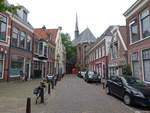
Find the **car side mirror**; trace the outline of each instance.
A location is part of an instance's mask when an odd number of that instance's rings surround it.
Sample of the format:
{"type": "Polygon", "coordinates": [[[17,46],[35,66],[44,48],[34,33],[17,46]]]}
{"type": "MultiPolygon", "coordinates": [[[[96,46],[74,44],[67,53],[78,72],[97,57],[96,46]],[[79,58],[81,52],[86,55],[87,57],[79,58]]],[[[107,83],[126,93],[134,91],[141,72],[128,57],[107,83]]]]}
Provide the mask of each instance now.
{"type": "Polygon", "coordinates": [[[122,82],[118,82],[119,87],[120,86],[123,86],[123,83],[122,82]]]}

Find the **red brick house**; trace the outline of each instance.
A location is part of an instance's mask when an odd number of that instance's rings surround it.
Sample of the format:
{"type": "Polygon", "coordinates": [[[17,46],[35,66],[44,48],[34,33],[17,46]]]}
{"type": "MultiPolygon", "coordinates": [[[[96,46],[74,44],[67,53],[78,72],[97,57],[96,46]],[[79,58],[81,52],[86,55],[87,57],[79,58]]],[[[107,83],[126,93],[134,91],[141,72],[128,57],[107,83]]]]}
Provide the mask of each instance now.
{"type": "Polygon", "coordinates": [[[57,29],[55,30],[46,29],[46,27],[42,27],[42,28],[35,29],[34,32],[35,36],[34,37],[34,56],[33,60],[34,64],[34,69],[33,69],[35,77],[45,77],[46,74],[52,74],[56,73],[54,71],[55,55],[55,44],[54,42],[56,38],[57,29]]]}
{"type": "Polygon", "coordinates": [[[114,75],[122,75],[122,69],[125,64],[127,64],[127,54],[128,56],[127,51],[128,50],[127,43],[127,27],[125,26],[117,26],[113,28],[111,32],[112,32],[112,40],[111,40],[109,52],[108,57],[108,74],[109,76],[114,75]]]}
{"type": "Polygon", "coordinates": [[[28,11],[26,8],[22,8],[22,9],[17,11],[17,15],[12,15],[11,38],[10,36],[11,41],[10,46],[10,50],[9,55],[10,53],[9,62],[9,72],[8,76],[9,80],[19,80],[22,73],[27,76],[28,80],[29,79],[31,78],[32,58],[32,50],[33,32],[33,28],[29,22],[27,21],[28,11]]]}
{"type": "Polygon", "coordinates": [[[11,19],[9,14],[8,13],[0,12],[0,81],[7,81],[8,79],[8,69],[9,61],[8,63],[9,55],[9,51],[10,39],[11,23],[11,19]]]}
{"type": "Polygon", "coordinates": [[[107,59],[108,53],[110,42],[112,38],[112,35],[111,30],[112,30],[114,26],[110,26],[97,40],[92,48],[90,49],[89,50],[86,55],[87,59],[88,59],[86,63],[88,66],[88,70],[90,71],[94,71],[98,72],[101,76],[106,78],[107,76],[107,59]]]}
{"type": "Polygon", "coordinates": [[[135,76],[145,81],[146,82],[150,82],[150,1],[148,0],[137,0],[124,14],[124,15],[126,18],[126,22],[128,29],[128,41],[127,43],[129,44],[128,53],[128,61],[132,68],[132,72],[133,76],[135,76]]]}

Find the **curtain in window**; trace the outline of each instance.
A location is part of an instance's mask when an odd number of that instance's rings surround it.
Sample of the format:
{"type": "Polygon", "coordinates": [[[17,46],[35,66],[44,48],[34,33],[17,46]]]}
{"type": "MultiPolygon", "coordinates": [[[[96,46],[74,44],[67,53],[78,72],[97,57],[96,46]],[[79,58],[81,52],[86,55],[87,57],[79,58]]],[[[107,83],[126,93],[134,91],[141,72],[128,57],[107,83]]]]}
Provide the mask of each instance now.
{"type": "Polygon", "coordinates": [[[133,74],[133,76],[138,77],[136,78],[140,78],[140,66],[138,61],[134,61],[133,63],[132,61],[133,74]]]}
{"type": "Polygon", "coordinates": [[[0,16],[0,40],[6,41],[6,34],[7,22],[7,18],[1,15],[0,16]]]}

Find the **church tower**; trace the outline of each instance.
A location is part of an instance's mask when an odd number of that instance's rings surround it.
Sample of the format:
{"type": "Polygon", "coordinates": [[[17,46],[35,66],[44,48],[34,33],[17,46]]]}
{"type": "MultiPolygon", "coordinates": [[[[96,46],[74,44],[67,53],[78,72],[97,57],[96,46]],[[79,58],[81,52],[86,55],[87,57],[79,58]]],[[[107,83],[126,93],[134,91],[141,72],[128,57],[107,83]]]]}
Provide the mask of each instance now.
{"type": "Polygon", "coordinates": [[[78,18],[76,13],[76,18],[75,31],[75,38],[76,40],[79,36],[79,32],[78,25],[78,18]]]}

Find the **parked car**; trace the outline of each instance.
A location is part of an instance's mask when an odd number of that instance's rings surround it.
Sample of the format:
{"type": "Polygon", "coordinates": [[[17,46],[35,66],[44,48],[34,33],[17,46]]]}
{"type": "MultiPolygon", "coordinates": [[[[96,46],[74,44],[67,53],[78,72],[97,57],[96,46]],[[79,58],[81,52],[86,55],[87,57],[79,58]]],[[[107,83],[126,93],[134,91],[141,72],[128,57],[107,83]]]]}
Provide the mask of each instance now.
{"type": "Polygon", "coordinates": [[[137,104],[144,106],[150,106],[150,87],[149,85],[145,83],[141,80],[135,77],[129,76],[111,76],[109,80],[107,81],[106,88],[106,93],[108,94],[112,94],[122,99],[126,105],[137,104]]]}
{"type": "Polygon", "coordinates": [[[84,71],[79,71],[77,75],[78,77],[83,78],[85,77],[86,72],[84,71]]]}
{"type": "Polygon", "coordinates": [[[77,74],[77,76],[81,78],[81,72],[80,70],[77,74]]]}
{"type": "Polygon", "coordinates": [[[101,82],[101,78],[100,74],[96,73],[98,72],[87,71],[85,75],[84,81],[85,80],[87,82],[101,82]]]}

